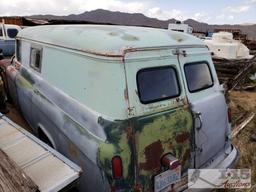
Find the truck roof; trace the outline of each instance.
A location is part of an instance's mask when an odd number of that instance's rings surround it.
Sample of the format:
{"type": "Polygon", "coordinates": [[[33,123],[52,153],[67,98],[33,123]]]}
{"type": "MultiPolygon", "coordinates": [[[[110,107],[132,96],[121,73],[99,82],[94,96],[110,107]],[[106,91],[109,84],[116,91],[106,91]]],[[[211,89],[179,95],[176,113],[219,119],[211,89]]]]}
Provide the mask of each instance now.
{"type": "Polygon", "coordinates": [[[25,39],[47,44],[53,45],[85,52],[90,53],[109,56],[122,56],[126,51],[134,49],[154,48],[158,47],[187,46],[206,46],[200,39],[188,34],[160,29],[142,27],[124,26],[102,25],[49,25],[47,26],[39,26],[26,28],[20,31],[17,36],[18,39],[25,39]]]}

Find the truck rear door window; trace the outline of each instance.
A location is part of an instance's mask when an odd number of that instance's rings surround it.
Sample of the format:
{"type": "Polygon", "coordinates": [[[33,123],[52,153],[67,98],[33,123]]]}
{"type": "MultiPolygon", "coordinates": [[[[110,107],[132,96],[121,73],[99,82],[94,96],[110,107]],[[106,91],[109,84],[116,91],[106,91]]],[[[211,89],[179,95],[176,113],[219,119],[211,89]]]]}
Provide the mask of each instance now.
{"type": "Polygon", "coordinates": [[[203,90],[213,86],[213,80],[211,72],[209,67],[207,63],[192,63],[190,64],[186,64],[184,67],[186,79],[189,91],[191,92],[195,92],[203,90]]]}
{"type": "Polygon", "coordinates": [[[168,99],[179,96],[180,94],[180,90],[177,78],[176,70],[172,67],[167,66],[169,67],[163,67],[149,68],[140,70],[137,74],[137,82],[138,92],[141,103],[145,104],[168,99]]]}

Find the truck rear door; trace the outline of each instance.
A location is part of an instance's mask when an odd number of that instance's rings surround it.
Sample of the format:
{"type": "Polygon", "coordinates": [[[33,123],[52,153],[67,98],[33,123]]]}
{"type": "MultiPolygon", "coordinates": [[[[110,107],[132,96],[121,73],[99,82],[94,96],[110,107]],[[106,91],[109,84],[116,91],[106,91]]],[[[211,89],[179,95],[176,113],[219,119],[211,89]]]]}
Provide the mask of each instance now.
{"type": "Polygon", "coordinates": [[[218,80],[210,54],[206,48],[189,48],[191,49],[177,50],[180,65],[189,102],[190,102],[194,116],[195,128],[195,167],[198,168],[208,164],[213,161],[213,158],[225,148],[226,137],[228,129],[227,107],[224,95],[220,88],[218,80]]]}
{"type": "Polygon", "coordinates": [[[172,50],[143,51],[127,53],[125,57],[125,66],[127,82],[127,101],[129,118],[131,119],[131,126],[133,129],[131,132],[134,136],[133,144],[134,148],[134,165],[135,183],[144,186],[143,191],[151,191],[154,187],[154,191],[158,191],[177,181],[169,178],[177,178],[173,175],[170,175],[168,171],[169,167],[164,167],[160,160],[167,154],[171,154],[173,158],[178,160],[181,165],[181,175],[184,175],[190,166],[190,159],[191,143],[190,143],[192,128],[192,116],[186,101],[186,97],[182,80],[182,76],[177,58],[177,56],[172,54],[172,50]],[[167,174],[160,175],[163,171],[167,174]]]}

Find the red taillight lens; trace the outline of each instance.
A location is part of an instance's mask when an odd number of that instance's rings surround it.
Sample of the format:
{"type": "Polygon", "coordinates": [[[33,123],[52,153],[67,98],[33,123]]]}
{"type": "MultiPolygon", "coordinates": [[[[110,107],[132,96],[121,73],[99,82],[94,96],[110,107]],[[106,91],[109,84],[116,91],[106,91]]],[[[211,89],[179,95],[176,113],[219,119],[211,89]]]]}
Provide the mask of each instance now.
{"type": "Polygon", "coordinates": [[[230,124],[232,120],[232,115],[231,110],[232,109],[228,108],[228,120],[230,124]]]}
{"type": "Polygon", "coordinates": [[[163,156],[161,160],[162,165],[169,168],[169,169],[173,170],[177,168],[177,167],[181,165],[178,159],[172,155],[171,154],[167,154],[163,156]]]}
{"type": "Polygon", "coordinates": [[[114,179],[117,179],[122,177],[122,161],[120,157],[118,156],[116,156],[112,158],[112,174],[114,179]]]}

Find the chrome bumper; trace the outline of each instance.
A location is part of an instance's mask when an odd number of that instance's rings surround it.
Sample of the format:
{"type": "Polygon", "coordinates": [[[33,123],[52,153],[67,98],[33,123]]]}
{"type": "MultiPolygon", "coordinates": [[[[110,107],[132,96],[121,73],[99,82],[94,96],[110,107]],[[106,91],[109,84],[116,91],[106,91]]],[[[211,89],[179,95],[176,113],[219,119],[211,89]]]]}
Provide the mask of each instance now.
{"type": "MultiPolygon", "coordinates": [[[[239,159],[240,155],[238,150],[232,145],[231,146],[232,148],[230,153],[221,161],[214,165],[208,166],[210,167],[205,167],[205,169],[223,169],[234,168],[236,165],[239,159]]],[[[183,191],[181,188],[181,191],[188,192],[206,192],[214,190],[212,189],[184,189],[183,187],[183,191]]]]}

